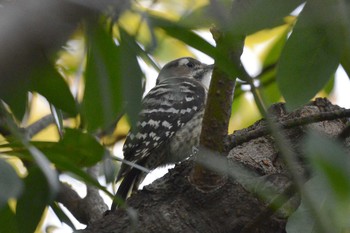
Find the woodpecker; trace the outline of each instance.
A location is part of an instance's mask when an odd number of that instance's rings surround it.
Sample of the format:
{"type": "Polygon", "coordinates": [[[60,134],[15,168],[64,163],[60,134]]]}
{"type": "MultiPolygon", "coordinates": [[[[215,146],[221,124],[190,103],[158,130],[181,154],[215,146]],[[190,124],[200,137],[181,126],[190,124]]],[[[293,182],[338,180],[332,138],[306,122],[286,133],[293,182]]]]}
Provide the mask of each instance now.
{"type": "MultiPolygon", "coordinates": [[[[198,146],[205,106],[213,65],[206,65],[191,57],[183,57],[167,63],[161,70],[157,78],[156,84],[143,99],[138,121],[135,128],[131,129],[127,136],[123,147],[124,159],[152,170],[158,167],[179,162],[191,156],[196,146],[198,146]]],[[[129,192],[137,189],[139,185],[147,175],[138,169],[123,163],[117,176],[116,182],[122,180],[116,194],[120,198],[125,200],[129,192]]],[[[112,212],[116,207],[115,201],[111,208],[112,212]]]]}

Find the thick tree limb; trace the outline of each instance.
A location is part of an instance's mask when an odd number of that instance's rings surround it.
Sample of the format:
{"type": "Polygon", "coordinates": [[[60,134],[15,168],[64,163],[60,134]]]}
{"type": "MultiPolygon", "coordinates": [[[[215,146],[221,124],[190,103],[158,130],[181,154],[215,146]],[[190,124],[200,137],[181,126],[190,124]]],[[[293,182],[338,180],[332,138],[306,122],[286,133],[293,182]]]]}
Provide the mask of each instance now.
{"type": "MultiPolygon", "coordinates": [[[[87,193],[85,197],[81,198],[75,190],[65,183],[61,183],[61,187],[56,200],[57,201],[65,206],[74,216],[79,222],[86,225],[91,223],[101,218],[108,209],[108,207],[100,195],[98,189],[94,187],[87,186],[87,193]]],[[[88,169],[88,173],[93,177],[97,177],[98,166],[96,166],[88,169]]]]}
{"type": "MultiPolygon", "coordinates": [[[[231,150],[228,157],[229,163],[225,168],[231,179],[224,185],[209,192],[203,192],[197,189],[187,179],[194,162],[187,161],[175,167],[165,176],[131,196],[127,202],[129,206],[137,210],[135,216],[122,209],[108,215],[89,226],[84,232],[132,232],[133,228],[140,232],[229,232],[238,233],[244,228],[256,232],[266,233],[285,232],[286,217],[291,213],[286,210],[291,208],[281,208],[276,213],[265,208],[273,201],[279,198],[276,194],[285,192],[289,195],[291,190],[287,189],[291,183],[285,166],[274,146],[274,139],[267,135],[246,142],[231,150]],[[237,163],[250,171],[251,176],[247,176],[247,183],[236,181],[244,177],[232,179],[230,167],[233,171],[237,169],[237,163]],[[261,189],[271,188],[279,192],[267,192],[271,194],[261,196],[261,189]],[[273,216],[263,217],[261,213],[266,213],[273,216]],[[254,183],[256,188],[259,192],[254,192],[254,183]],[[230,163],[236,164],[231,167],[230,163]]],[[[294,150],[299,151],[299,144],[306,131],[311,127],[332,137],[336,137],[346,126],[346,119],[336,119],[317,122],[288,129],[283,131],[293,144],[294,150]]],[[[276,115],[277,120],[286,120],[314,115],[318,112],[324,112],[342,110],[338,107],[331,104],[326,99],[318,99],[309,105],[292,113],[287,114],[283,111],[276,115]]],[[[265,125],[263,121],[259,121],[243,132],[256,131],[265,125]]],[[[292,198],[285,204],[295,209],[299,203],[298,198],[292,198]]],[[[305,174],[304,164],[300,163],[297,169],[301,175],[305,174]]],[[[274,110],[284,109],[282,105],[277,105],[274,110]]],[[[210,165],[215,167],[214,161],[208,161],[210,165]]],[[[222,164],[218,163],[217,168],[223,168],[222,164]]]]}

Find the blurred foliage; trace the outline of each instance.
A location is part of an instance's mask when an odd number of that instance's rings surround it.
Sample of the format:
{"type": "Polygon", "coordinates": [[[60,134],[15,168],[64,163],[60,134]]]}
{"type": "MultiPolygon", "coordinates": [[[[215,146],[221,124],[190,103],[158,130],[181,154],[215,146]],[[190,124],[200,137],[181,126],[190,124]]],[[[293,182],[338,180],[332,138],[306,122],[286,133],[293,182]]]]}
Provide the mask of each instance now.
{"type": "MultiPolygon", "coordinates": [[[[69,223],[69,219],[53,201],[57,191],[50,183],[48,176],[58,176],[56,172],[50,174],[47,169],[55,170],[79,179],[108,193],[106,189],[87,174],[84,168],[104,161],[105,174],[109,183],[113,180],[110,175],[115,173],[111,164],[113,146],[124,138],[131,125],[135,124],[145,86],[145,78],[151,69],[159,70],[160,64],[182,56],[197,56],[199,51],[214,59],[217,66],[234,78],[242,78],[242,66],[233,63],[228,52],[240,39],[245,37],[245,47],[253,52],[258,61],[254,82],[267,107],[285,98],[289,110],[304,104],[320,92],[327,96],[334,88],[334,74],[340,63],[349,75],[350,7],[348,2],[327,0],[309,0],[303,5],[304,1],[280,0],[214,1],[210,4],[205,0],[157,1],[143,1],[132,2],[129,9],[113,21],[109,14],[102,12],[96,22],[83,19],[64,46],[52,56],[46,55],[26,75],[25,81],[10,88],[16,91],[16,95],[0,93],[2,108],[0,116],[0,125],[2,136],[0,145],[0,224],[4,232],[33,232],[37,227],[47,206],[51,205],[61,221],[69,223]],[[39,135],[29,139],[24,135],[30,124],[51,113],[50,105],[63,114],[63,135],[59,136],[55,122],[43,126],[39,135]],[[217,48],[200,35],[199,31],[207,31],[214,26],[226,35],[223,45],[217,48]],[[20,177],[16,163],[9,162],[12,157],[20,158],[27,174],[20,177]],[[8,203],[13,199],[17,200],[16,211],[8,203]]],[[[350,205],[348,159],[343,149],[337,144],[316,136],[310,136],[305,147],[318,178],[306,184],[308,189],[316,185],[326,195],[322,198],[328,203],[325,209],[317,208],[320,212],[335,214],[330,224],[337,229],[348,229],[348,220],[340,215],[348,216],[350,205]]],[[[261,117],[253,99],[248,85],[238,84],[235,93],[229,132],[246,127],[261,117]]],[[[287,232],[317,232],[312,228],[305,228],[313,219],[302,204],[288,224],[287,232]]],[[[244,64],[244,68],[249,71],[251,64],[244,64]]],[[[315,201],[314,206],[320,207],[323,203],[315,201]]]]}
{"type": "Polygon", "coordinates": [[[287,233],[308,232],[321,232],[319,221],[321,221],[328,226],[331,232],[350,232],[349,218],[350,210],[350,172],[349,168],[350,164],[349,152],[342,144],[312,131],[305,140],[305,144],[304,148],[314,172],[313,177],[305,185],[305,192],[308,192],[312,198],[314,210],[310,210],[309,206],[302,201],[300,206],[291,216],[287,226],[287,233]],[[315,219],[315,214],[311,211],[316,211],[319,215],[319,220],[315,219]]]}

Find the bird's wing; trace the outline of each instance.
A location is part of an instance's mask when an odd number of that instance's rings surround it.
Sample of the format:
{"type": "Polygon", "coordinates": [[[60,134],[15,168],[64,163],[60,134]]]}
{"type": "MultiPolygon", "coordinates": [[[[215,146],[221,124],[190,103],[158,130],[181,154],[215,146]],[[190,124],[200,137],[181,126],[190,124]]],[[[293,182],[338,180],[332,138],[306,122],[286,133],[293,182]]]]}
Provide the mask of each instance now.
{"type": "MultiPolygon", "coordinates": [[[[129,132],[123,147],[124,159],[142,165],[141,162],[148,157],[151,152],[161,146],[166,142],[199,111],[204,108],[206,96],[206,90],[201,84],[194,80],[187,78],[172,78],[164,81],[153,88],[145,97],[142,102],[142,109],[139,115],[139,119],[135,128],[129,132]]],[[[131,168],[127,165],[123,164],[119,172],[117,180],[124,176],[131,168]]]]}

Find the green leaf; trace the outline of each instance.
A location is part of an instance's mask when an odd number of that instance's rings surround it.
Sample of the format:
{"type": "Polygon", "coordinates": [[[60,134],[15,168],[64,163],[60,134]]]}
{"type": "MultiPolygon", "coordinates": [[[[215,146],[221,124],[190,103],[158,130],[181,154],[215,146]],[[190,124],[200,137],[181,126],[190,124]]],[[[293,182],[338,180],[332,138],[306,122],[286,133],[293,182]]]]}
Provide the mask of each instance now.
{"type": "Polygon", "coordinates": [[[308,233],[312,232],[316,233],[321,232],[321,224],[323,228],[323,232],[347,232],[350,230],[348,217],[350,214],[350,158],[347,149],[333,139],[312,132],[307,136],[303,145],[304,153],[310,161],[312,172],[314,176],[304,185],[304,189],[302,193],[308,193],[309,197],[308,202],[304,202],[306,197],[302,196],[302,201],[300,206],[289,219],[286,227],[287,233],[297,233],[302,232],[308,233]],[[309,210],[311,204],[313,207],[314,211],[309,210]],[[318,217],[317,222],[315,217],[318,217]]]}
{"type": "MultiPolygon", "coordinates": [[[[348,36],[346,37],[349,38],[344,40],[345,42],[343,51],[344,51],[341,58],[341,64],[345,71],[348,77],[350,77],[350,32],[348,30],[347,32],[348,36]]],[[[349,10],[350,12],[350,8],[349,6],[349,10]]],[[[350,28],[350,24],[349,27],[347,28],[350,28]]],[[[350,20],[349,21],[350,23],[350,20]]]]}
{"type": "Polygon", "coordinates": [[[266,67],[258,77],[258,79],[260,82],[260,86],[262,90],[263,98],[265,102],[266,105],[268,106],[280,100],[281,96],[281,94],[278,88],[276,81],[276,70],[275,66],[271,65],[273,66],[266,67]]]}
{"type": "Polygon", "coordinates": [[[21,193],[23,188],[23,184],[22,181],[18,176],[16,172],[11,165],[6,162],[5,160],[1,159],[0,160],[0,191],[1,189],[0,196],[0,209],[4,206],[5,206],[9,199],[10,198],[17,198],[21,193]]]}
{"type": "Polygon", "coordinates": [[[43,59],[39,66],[34,68],[29,77],[30,81],[30,90],[35,91],[46,97],[47,100],[58,108],[72,115],[76,115],[77,111],[76,104],[73,96],[66,82],[63,78],[53,66],[48,61],[43,59]]]}
{"type": "MultiPolygon", "coordinates": [[[[348,217],[350,214],[350,172],[349,168],[350,164],[350,158],[347,150],[343,145],[331,138],[328,138],[315,133],[311,133],[306,138],[304,146],[304,153],[307,157],[309,159],[313,174],[317,177],[317,185],[323,190],[310,189],[309,192],[313,200],[318,200],[319,196],[325,195],[325,197],[319,205],[323,205],[322,209],[317,210],[320,215],[325,217],[321,221],[329,221],[328,225],[331,225],[332,232],[345,232],[350,229],[348,217]]],[[[316,206],[318,208],[317,203],[316,206]]]]}
{"type": "Polygon", "coordinates": [[[0,99],[1,99],[9,106],[11,111],[18,120],[22,120],[23,117],[26,111],[27,104],[28,100],[28,93],[26,88],[26,84],[25,82],[20,85],[16,85],[20,87],[9,87],[5,85],[0,85],[0,99]],[[8,90],[3,90],[6,89],[8,90]],[[15,95],[13,94],[16,93],[15,95]]]}
{"type": "MultiPolygon", "coordinates": [[[[64,162],[68,162],[78,167],[87,167],[95,165],[97,162],[101,161],[106,152],[103,146],[98,143],[94,137],[86,133],[81,132],[80,130],[66,128],[64,136],[62,140],[58,142],[32,142],[33,146],[52,162],[61,169],[65,168],[60,166],[64,162]]],[[[1,147],[9,147],[14,150],[6,152],[10,154],[15,154],[22,157],[26,158],[30,155],[30,151],[25,147],[15,141],[14,141],[1,147]]]]}
{"type": "MultiPolygon", "coordinates": [[[[230,20],[227,25],[229,31],[236,34],[247,35],[251,34],[258,31],[262,29],[274,27],[280,25],[284,23],[284,17],[287,16],[300,5],[305,1],[299,0],[286,0],[282,1],[278,0],[247,0],[243,1],[233,1],[232,11],[230,20]]],[[[218,14],[217,17],[221,17],[218,14]]]]}
{"type": "Polygon", "coordinates": [[[275,103],[279,101],[281,97],[281,94],[277,85],[276,82],[273,82],[268,84],[263,87],[263,91],[262,92],[264,97],[264,101],[267,106],[270,106],[275,103]]]}
{"type": "Polygon", "coordinates": [[[51,165],[49,161],[45,156],[39,149],[32,145],[28,143],[24,143],[25,147],[29,152],[32,158],[34,159],[35,163],[39,168],[44,175],[46,179],[48,184],[51,197],[55,196],[58,193],[59,189],[58,173],[50,166],[51,165]]]}
{"type": "MultiPolygon", "coordinates": [[[[314,233],[325,232],[320,230],[320,225],[315,221],[315,217],[306,204],[302,195],[302,200],[300,205],[296,211],[290,216],[287,223],[286,228],[287,233],[314,233]]],[[[304,188],[311,194],[312,198],[312,203],[316,211],[321,215],[328,215],[330,206],[330,195],[329,191],[322,185],[322,181],[317,177],[313,177],[312,179],[305,183],[304,188]]],[[[339,233],[341,232],[331,225],[329,218],[322,217],[323,224],[327,224],[328,228],[332,229],[331,233],[339,233]]]]}
{"type": "MultiPolygon", "coordinates": [[[[77,130],[70,129],[66,130],[65,139],[66,141],[57,143],[49,142],[32,142],[35,146],[45,153],[45,154],[55,165],[60,171],[70,172],[74,174],[86,183],[94,186],[104,191],[107,195],[114,196],[108,192],[106,188],[102,186],[94,179],[87,174],[80,166],[91,166],[100,161],[103,155],[108,152],[91,136],[83,133],[77,130]],[[75,144],[70,144],[75,142],[79,142],[75,144]]],[[[31,159],[29,151],[23,145],[18,142],[10,142],[9,144],[1,145],[0,148],[12,148],[5,154],[14,155],[26,159],[26,160],[31,159]]],[[[51,165],[47,166],[51,168],[51,165]]]]}
{"type": "Polygon", "coordinates": [[[342,38],[341,36],[342,49],[341,64],[343,67],[349,78],[350,76],[350,13],[349,15],[350,9],[350,2],[348,1],[337,1],[338,5],[338,17],[340,18],[340,22],[342,26],[342,38]]]}
{"type": "Polygon", "coordinates": [[[4,207],[0,208],[0,233],[17,233],[18,231],[18,227],[16,221],[15,215],[13,211],[11,209],[7,203],[4,207]]]}
{"type": "Polygon", "coordinates": [[[34,232],[38,225],[41,219],[43,214],[46,207],[52,200],[52,199],[47,181],[41,170],[36,167],[31,167],[33,168],[29,169],[28,175],[25,179],[25,189],[23,195],[18,200],[16,210],[16,216],[17,224],[19,228],[19,232],[24,233],[30,233],[34,232]]]}
{"type": "Polygon", "coordinates": [[[335,82],[335,74],[333,74],[332,77],[331,77],[326,85],[323,90],[327,93],[325,94],[329,94],[328,95],[333,91],[335,82]]]}
{"type": "Polygon", "coordinates": [[[57,203],[54,203],[50,206],[55,213],[58,218],[61,222],[61,223],[65,223],[66,224],[70,227],[75,231],[76,230],[74,225],[72,221],[70,219],[57,203]]]}
{"type": "Polygon", "coordinates": [[[84,171],[81,168],[77,167],[73,164],[66,161],[62,161],[60,164],[60,166],[64,167],[66,171],[70,172],[75,175],[82,180],[85,184],[94,186],[95,187],[101,190],[106,193],[109,197],[113,198],[115,196],[109,192],[106,187],[103,186],[97,181],[84,171]]]}
{"type": "MultiPolygon", "coordinates": [[[[71,162],[77,166],[82,167],[88,167],[94,165],[98,162],[102,160],[102,158],[105,153],[105,149],[98,143],[94,137],[89,134],[81,132],[80,130],[74,129],[70,129],[66,128],[64,138],[58,143],[54,147],[51,155],[49,155],[53,161],[55,160],[54,156],[59,156],[63,157],[71,162]]],[[[43,150],[48,154],[51,152],[43,150]]]]}
{"type": "Polygon", "coordinates": [[[262,60],[262,65],[264,68],[273,65],[275,65],[280,57],[281,53],[286,42],[287,41],[288,33],[290,33],[291,28],[289,25],[288,27],[286,26],[284,30],[276,35],[274,39],[273,37],[271,44],[268,45],[268,51],[266,51],[266,57],[265,55],[263,62],[262,60]]]}
{"type": "Polygon", "coordinates": [[[77,130],[67,129],[66,131],[65,138],[61,141],[57,143],[49,142],[34,142],[25,146],[20,142],[14,141],[0,147],[5,148],[12,148],[8,151],[4,151],[8,154],[16,155],[19,157],[27,159],[32,159],[40,168],[47,179],[50,187],[50,193],[52,197],[57,193],[59,186],[56,172],[52,168],[51,164],[47,158],[48,158],[54,163],[56,167],[63,171],[68,171],[78,175],[80,177],[86,182],[94,185],[95,186],[108,193],[108,191],[79,168],[78,166],[91,166],[98,162],[106,152],[102,146],[91,136],[83,133],[77,130]]]}
{"type": "Polygon", "coordinates": [[[178,23],[188,28],[197,29],[204,28],[208,28],[213,25],[216,19],[213,17],[211,7],[210,5],[207,5],[197,8],[189,13],[182,16],[178,23]]]}
{"type": "Polygon", "coordinates": [[[32,158],[35,163],[41,170],[46,178],[50,188],[51,195],[54,196],[58,192],[59,188],[58,176],[55,170],[51,167],[49,162],[47,158],[43,155],[41,151],[28,142],[26,137],[22,133],[15,123],[12,118],[3,105],[0,105],[0,113],[2,117],[2,121],[7,125],[8,129],[11,133],[11,136],[16,140],[15,143],[21,148],[26,148],[24,149],[30,153],[28,157],[32,158]]]}
{"type": "Polygon", "coordinates": [[[126,108],[126,112],[130,121],[131,121],[131,125],[136,125],[141,107],[142,92],[142,79],[144,76],[137,60],[137,53],[136,53],[139,49],[134,37],[130,36],[126,31],[119,27],[120,33],[120,61],[119,65],[123,82],[123,96],[125,100],[127,100],[126,108]]]}
{"type": "Polygon", "coordinates": [[[350,203],[350,160],[349,155],[346,149],[339,143],[335,141],[319,135],[314,132],[307,137],[305,145],[305,151],[309,158],[311,162],[312,166],[317,173],[321,173],[322,175],[327,181],[330,188],[341,202],[346,202],[350,203]]]}
{"type": "Polygon", "coordinates": [[[158,27],[162,29],[169,35],[182,41],[188,45],[201,51],[212,57],[215,57],[221,55],[216,51],[215,47],[205,40],[193,32],[188,28],[184,26],[179,25],[178,22],[171,21],[154,15],[149,14],[148,16],[149,24],[154,27],[158,27]]]}
{"type": "MultiPolygon", "coordinates": [[[[99,145],[93,137],[84,134],[83,136],[78,132],[70,132],[67,141],[62,144],[58,143],[48,142],[32,142],[36,147],[45,152],[45,154],[55,165],[59,169],[64,172],[69,172],[79,177],[82,181],[86,183],[94,186],[104,191],[107,195],[114,196],[109,193],[107,189],[101,185],[81,168],[80,166],[91,166],[100,161],[102,156],[107,153],[101,145],[99,145]],[[76,139],[80,143],[71,144],[72,140],[74,142],[76,139]],[[78,154],[77,158],[71,158],[77,155],[78,154]],[[93,145],[91,150],[90,146],[93,145]],[[103,153],[101,153],[101,147],[103,153]],[[79,135],[76,137],[74,136],[79,135]]],[[[31,159],[30,155],[27,149],[21,144],[17,142],[11,142],[5,145],[1,145],[0,148],[4,148],[8,149],[10,147],[12,150],[6,152],[7,155],[12,155],[27,159],[31,159]]]]}
{"type": "Polygon", "coordinates": [[[339,40],[340,32],[334,29],[337,25],[330,23],[324,23],[325,18],[330,18],[337,14],[336,12],[326,12],[326,14],[320,14],[323,5],[314,3],[313,5],[308,3],[300,15],[292,34],[286,44],[281,56],[277,71],[277,78],[278,84],[283,95],[286,100],[288,109],[293,109],[304,104],[326,85],[338,66],[339,62],[340,51],[338,42],[339,40]]]}
{"type": "Polygon", "coordinates": [[[38,65],[30,69],[24,77],[16,78],[21,80],[20,86],[17,82],[15,86],[4,86],[0,88],[0,99],[3,99],[10,107],[17,119],[21,120],[26,110],[28,91],[35,91],[46,97],[47,100],[58,108],[74,116],[77,112],[75,101],[69,89],[68,85],[63,78],[46,58],[39,58],[38,65]]]}
{"type": "Polygon", "coordinates": [[[114,122],[118,115],[121,114],[123,107],[123,101],[122,99],[123,87],[120,68],[120,50],[115,43],[110,35],[100,25],[88,25],[88,52],[85,79],[85,89],[82,107],[82,112],[87,128],[90,132],[98,129],[105,128],[114,122]]]}
{"type": "Polygon", "coordinates": [[[153,27],[158,27],[164,30],[168,35],[173,37],[202,52],[215,59],[216,65],[219,67],[233,78],[242,77],[241,72],[241,67],[237,64],[233,64],[229,53],[227,52],[232,50],[233,45],[234,43],[238,50],[242,49],[239,43],[243,42],[243,37],[239,36],[239,38],[229,36],[228,34],[225,38],[225,43],[221,43],[221,48],[216,48],[208,42],[198,35],[187,28],[178,24],[178,22],[174,22],[163,18],[152,15],[148,15],[148,19],[150,23],[153,27]]]}

